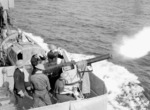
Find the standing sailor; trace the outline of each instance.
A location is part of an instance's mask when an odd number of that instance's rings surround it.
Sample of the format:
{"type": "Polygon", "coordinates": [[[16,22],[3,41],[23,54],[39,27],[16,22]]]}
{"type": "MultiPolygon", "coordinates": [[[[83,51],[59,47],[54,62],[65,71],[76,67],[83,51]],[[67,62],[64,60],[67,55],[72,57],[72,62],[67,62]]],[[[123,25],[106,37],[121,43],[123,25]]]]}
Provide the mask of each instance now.
{"type": "Polygon", "coordinates": [[[9,25],[13,25],[10,23],[10,19],[9,14],[8,12],[10,8],[14,8],[14,0],[0,0],[0,2],[2,6],[3,11],[2,12],[1,14],[3,15],[1,16],[3,20],[1,21],[3,21],[2,26],[2,31],[1,29],[2,33],[3,38],[6,38],[7,34],[10,32],[9,25]]]}
{"type": "MultiPolygon", "coordinates": [[[[56,80],[60,77],[60,75],[62,72],[62,68],[61,67],[57,67],[53,69],[51,69],[48,73],[48,77],[49,77],[52,90],[53,92],[55,84],[56,80]]],[[[59,56],[54,53],[51,51],[49,53],[48,51],[47,58],[48,56],[48,61],[45,65],[46,68],[50,68],[49,67],[57,65],[57,59],[58,57],[61,58],[59,57],[63,58],[61,55],[59,56]]]]}
{"type": "Polygon", "coordinates": [[[4,28],[4,24],[3,11],[3,7],[1,3],[0,4],[0,33],[2,33],[2,29],[4,28]]]}
{"type": "Polygon", "coordinates": [[[33,94],[34,100],[34,105],[32,106],[36,107],[34,108],[39,107],[52,104],[51,101],[49,94],[50,89],[51,89],[49,81],[47,76],[45,74],[44,75],[42,71],[45,70],[44,65],[40,64],[39,63],[36,67],[37,70],[36,70],[35,74],[31,76],[31,83],[33,84],[34,92],[34,96],[33,94]]]}
{"type": "Polygon", "coordinates": [[[23,66],[23,61],[22,60],[18,60],[16,64],[17,67],[14,73],[14,92],[16,99],[17,103],[16,101],[17,107],[18,110],[23,110],[27,107],[25,107],[25,103],[27,100],[27,98],[25,98],[26,91],[25,90],[25,80],[24,82],[25,77],[23,69],[24,64],[23,66]]]}

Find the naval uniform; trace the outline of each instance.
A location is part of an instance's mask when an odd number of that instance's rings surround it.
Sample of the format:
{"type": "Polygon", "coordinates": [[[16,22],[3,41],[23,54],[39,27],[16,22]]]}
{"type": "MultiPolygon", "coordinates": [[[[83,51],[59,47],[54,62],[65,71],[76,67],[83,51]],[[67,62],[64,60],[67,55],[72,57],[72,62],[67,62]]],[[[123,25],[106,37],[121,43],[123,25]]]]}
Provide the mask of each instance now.
{"type": "Polygon", "coordinates": [[[63,93],[64,91],[65,81],[62,79],[58,79],[55,84],[55,90],[56,96],[58,100],[58,102],[64,102],[72,100],[75,100],[75,98],[74,98],[72,93],[63,93]]]}
{"type": "Polygon", "coordinates": [[[21,90],[24,94],[25,92],[25,87],[24,76],[24,72],[22,72],[17,68],[14,73],[14,77],[13,75],[14,79],[14,94],[16,98],[16,102],[17,108],[19,110],[23,110],[24,108],[29,109],[31,107],[32,107],[33,102],[32,101],[32,100],[25,96],[23,97],[22,97],[18,94],[21,90]]]}
{"type": "Polygon", "coordinates": [[[33,75],[31,77],[31,83],[33,84],[34,90],[34,96],[33,94],[34,100],[34,105],[32,106],[37,107],[39,107],[52,104],[51,101],[50,97],[48,93],[50,90],[51,89],[50,84],[48,78],[45,74],[42,73],[42,71],[38,71],[33,75]]]}

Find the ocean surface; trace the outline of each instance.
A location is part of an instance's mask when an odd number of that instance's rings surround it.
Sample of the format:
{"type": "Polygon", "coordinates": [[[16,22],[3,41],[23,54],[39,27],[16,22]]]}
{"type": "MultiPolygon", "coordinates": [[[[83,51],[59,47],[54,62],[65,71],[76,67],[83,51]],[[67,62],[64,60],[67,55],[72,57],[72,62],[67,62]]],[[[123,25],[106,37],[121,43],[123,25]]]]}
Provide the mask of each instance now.
{"type": "Polygon", "coordinates": [[[73,53],[77,53],[91,55],[99,55],[109,53],[113,55],[113,57],[110,61],[114,63],[125,67],[132,73],[138,76],[142,86],[146,90],[145,95],[150,98],[150,54],[147,55],[139,59],[133,60],[124,60],[120,57],[116,56],[113,46],[116,43],[120,42],[120,41],[124,35],[131,37],[145,27],[150,27],[150,0],[15,0],[15,8],[10,11],[10,13],[14,25],[21,29],[25,31],[42,37],[46,43],[51,44],[51,43],[64,48],[68,51],[73,53]]]}

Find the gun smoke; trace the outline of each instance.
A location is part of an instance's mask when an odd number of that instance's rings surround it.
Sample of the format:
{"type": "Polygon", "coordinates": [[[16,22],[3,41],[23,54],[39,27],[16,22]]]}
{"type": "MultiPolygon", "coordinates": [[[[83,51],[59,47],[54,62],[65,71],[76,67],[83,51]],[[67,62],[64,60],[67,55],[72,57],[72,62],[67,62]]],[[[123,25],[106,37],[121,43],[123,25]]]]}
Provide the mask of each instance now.
{"type": "Polygon", "coordinates": [[[118,49],[117,49],[120,55],[125,56],[123,57],[134,59],[143,57],[147,55],[150,51],[150,28],[146,27],[148,28],[143,28],[143,30],[142,30],[136,34],[130,37],[125,36],[123,37],[121,45],[119,45],[118,49]]]}

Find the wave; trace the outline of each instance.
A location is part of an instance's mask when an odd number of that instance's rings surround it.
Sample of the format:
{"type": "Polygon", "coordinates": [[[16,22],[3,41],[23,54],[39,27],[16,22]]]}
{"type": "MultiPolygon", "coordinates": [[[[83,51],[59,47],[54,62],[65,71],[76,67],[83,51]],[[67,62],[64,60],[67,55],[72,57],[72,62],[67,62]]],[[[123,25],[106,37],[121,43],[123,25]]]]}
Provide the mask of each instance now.
{"type": "MultiPolygon", "coordinates": [[[[149,104],[149,102],[148,100],[143,93],[144,91],[144,90],[140,85],[140,81],[137,79],[139,78],[132,73],[131,73],[124,67],[119,65],[113,64],[113,63],[106,60],[98,62],[92,64],[93,69],[93,73],[105,82],[108,92],[108,110],[132,110],[146,110],[149,104]]],[[[28,35],[30,37],[34,40],[47,52],[49,51],[48,44],[44,43],[44,41],[40,36],[36,36],[31,33],[24,32],[24,34],[28,35]]],[[[78,61],[87,59],[95,57],[94,55],[88,55],[72,53],[69,53],[70,56],[72,60],[78,61]]]]}

